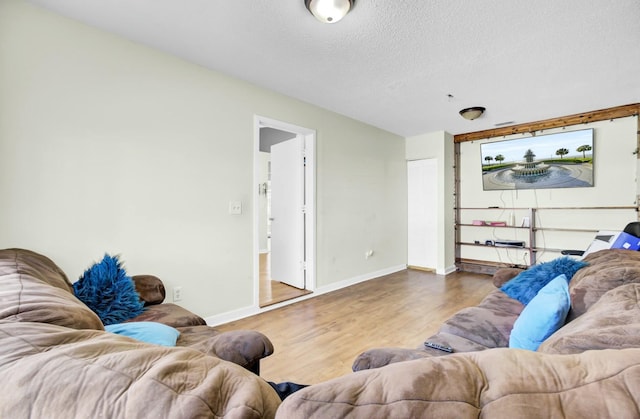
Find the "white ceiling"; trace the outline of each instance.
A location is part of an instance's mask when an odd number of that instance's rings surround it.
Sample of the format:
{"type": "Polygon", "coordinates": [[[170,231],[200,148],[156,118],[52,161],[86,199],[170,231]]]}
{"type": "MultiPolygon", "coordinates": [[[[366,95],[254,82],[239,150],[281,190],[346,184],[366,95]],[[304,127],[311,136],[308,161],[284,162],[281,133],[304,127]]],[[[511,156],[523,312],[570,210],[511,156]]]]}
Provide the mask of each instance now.
{"type": "Polygon", "coordinates": [[[484,0],[357,0],[353,11],[337,24],[322,24],[309,14],[301,0],[30,0],[35,4],[137,42],[168,52],[184,59],[404,136],[443,130],[455,134],[487,129],[506,122],[522,123],[640,102],[640,0],[484,0]],[[488,109],[484,116],[474,121],[463,120],[457,112],[468,106],[484,106],[488,109]]]}

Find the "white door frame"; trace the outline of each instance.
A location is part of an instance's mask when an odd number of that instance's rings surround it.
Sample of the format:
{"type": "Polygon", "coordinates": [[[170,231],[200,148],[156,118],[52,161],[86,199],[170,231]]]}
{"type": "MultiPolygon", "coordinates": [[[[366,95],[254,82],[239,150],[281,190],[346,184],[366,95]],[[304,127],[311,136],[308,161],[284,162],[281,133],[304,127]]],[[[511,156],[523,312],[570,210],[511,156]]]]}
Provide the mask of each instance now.
{"type": "Polygon", "coordinates": [[[313,292],[316,287],[316,270],[315,266],[316,250],[316,207],[315,203],[316,153],[316,131],[262,116],[254,115],[254,139],[253,202],[253,267],[254,287],[253,306],[259,308],[259,250],[259,203],[260,163],[259,159],[260,147],[260,128],[267,127],[290,132],[303,136],[305,140],[305,155],[306,159],[305,172],[305,250],[306,272],[306,289],[313,292]]]}

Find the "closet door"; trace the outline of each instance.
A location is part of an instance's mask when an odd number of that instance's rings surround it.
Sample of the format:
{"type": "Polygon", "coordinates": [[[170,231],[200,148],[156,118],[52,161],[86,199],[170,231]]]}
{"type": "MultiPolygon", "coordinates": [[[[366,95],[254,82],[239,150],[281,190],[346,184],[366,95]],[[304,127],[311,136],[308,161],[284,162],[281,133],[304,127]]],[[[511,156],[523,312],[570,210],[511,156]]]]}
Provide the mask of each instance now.
{"type": "Polygon", "coordinates": [[[437,264],[437,182],[437,159],[424,159],[424,160],[407,161],[408,197],[408,257],[407,264],[412,267],[436,270],[437,264]]]}

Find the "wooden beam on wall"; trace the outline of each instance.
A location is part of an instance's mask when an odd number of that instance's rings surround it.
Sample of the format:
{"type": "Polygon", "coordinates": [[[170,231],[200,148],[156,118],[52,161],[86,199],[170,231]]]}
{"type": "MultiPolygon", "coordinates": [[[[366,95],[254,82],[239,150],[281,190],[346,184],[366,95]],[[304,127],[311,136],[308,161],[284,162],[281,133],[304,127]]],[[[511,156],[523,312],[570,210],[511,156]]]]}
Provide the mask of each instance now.
{"type": "Polygon", "coordinates": [[[458,143],[522,133],[529,133],[537,131],[568,126],[632,116],[636,116],[640,114],[640,103],[633,104],[572,115],[528,123],[505,127],[455,135],[454,142],[458,143]]]}

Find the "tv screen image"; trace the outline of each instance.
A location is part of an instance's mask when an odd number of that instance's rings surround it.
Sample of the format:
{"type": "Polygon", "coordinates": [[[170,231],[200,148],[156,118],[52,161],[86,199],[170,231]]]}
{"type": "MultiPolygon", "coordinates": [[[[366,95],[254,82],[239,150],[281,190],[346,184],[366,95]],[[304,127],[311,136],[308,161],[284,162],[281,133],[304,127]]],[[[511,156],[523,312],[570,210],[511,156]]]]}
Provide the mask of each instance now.
{"type": "Polygon", "coordinates": [[[483,190],[539,189],[560,188],[593,187],[594,129],[585,129],[574,131],[565,131],[558,133],[484,143],[480,145],[481,155],[483,190]]]}

